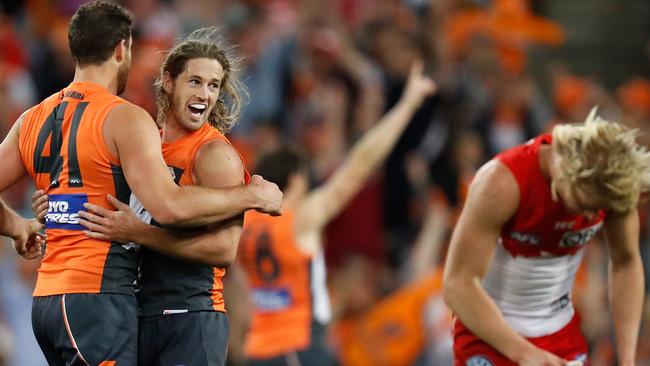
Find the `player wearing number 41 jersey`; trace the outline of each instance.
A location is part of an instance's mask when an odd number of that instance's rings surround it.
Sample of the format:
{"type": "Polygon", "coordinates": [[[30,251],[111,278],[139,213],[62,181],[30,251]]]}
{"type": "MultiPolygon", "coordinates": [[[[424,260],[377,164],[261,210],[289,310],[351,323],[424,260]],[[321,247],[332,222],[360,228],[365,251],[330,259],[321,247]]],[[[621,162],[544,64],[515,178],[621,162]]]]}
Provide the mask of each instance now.
{"type": "Polygon", "coordinates": [[[50,237],[46,259],[40,268],[34,296],[45,296],[62,293],[131,293],[136,274],[136,258],[132,250],[121,245],[111,246],[107,243],[85,237],[81,231],[84,227],[79,224],[78,212],[84,209],[83,203],[107,205],[106,197],[108,193],[122,200],[126,199],[130,193],[118,159],[110,153],[102,137],[102,124],[113,108],[126,102],[97,84],[80,82],[73,82],[69,87],[45,100],[26,113],[19,133],[21,153],[26,169],[34,177],[37,188],[49,188],[49,208],[46,217],[46,228],[50,237]],[[66,267],[61,266],[59,258],[66,258],[66,267]],[[98,144],[89,144],[84,141],[98,141],[98,144]]]}
{"type": "Polygon", "coordinates": [[[445,300],[457,317],[454,332],[455,365],[500,365],[561,366],[576,361],[588,364],[586,342],[580,331],[580,321],[572,306],[571,291],[585,246],[602,226],[610,256],[610,294],[619,365],[635,365],[635,354],[643,297],[643,275],[639,249],[639,223],[636,207],[641,193],[650,190],[650,154],[635,142],[635,132],[617,123],[608,122],[595,116],[595,108],[584,123],[556,126],[551,135],[544,135],[500,154],[477,173],[452,238],[445,271],[444,292],[445,300]]]}
{"type": "MultiPolygon", "coordinates": [[[[180,231],[176,228],[163,228],[146,210],[136,196],[132,195],[128,205],[112,198],[110,203],[119,210],[113,211],[94,204],[87,205],[88,212],[79,212],[79,222],[89,229],[85,234],[96,239],[143,245],[140,266],[138,301],[140,316],[138,352],[138,364],[145,366],[168,365],[219,366],[225,363],[229,327],[223,295],[222,279],[226,269],[234,259],[243,223],[243,214],[217,223],[180,231]]],[[[243,87],[238,77],[238,59],[214,27],[195,31],[172,48],[163,62],[160,76],[156,84],[159,110],[158,120],[162,127],[163,156],[177,185],[222,188],[241,186],[251,182],[240,155],[223,134],[238,120],[243,87]]],[[[34,198],[39,218],[44,214],[44,196],[34,198]]]]}
{"type": "Polygon", "coordinates": [[[279,210],[281,195],[274,185],[260,180],[248,186],[221,190],[177,186],[172,179],[163,159],[160,147],[160,136],[152,119],[144,110],[117,97],[125,88],[131,59],[131,15],[124,9],[111,3],[93,2],[81,6],[71,20],[69,31],[70,49],[76,64],[74,81],[67,87],[29,110],[19,118],[0,148],[0,191],[28,173],[35,179],[36,187],[50,195],[46,223],[48,241],[34,293],[33,324],[35,335],[50,365],[136,365],[137,332],[137,308],[134,291],[137,268],[134,246],[89,237],[84,234],[78,214],[88,204],[108,208],[107,194],[127,203],[132,190],[155,220],[161,223],[186,226],[207,225],[235,217],[250,208],[273,212],[279,210]]]}

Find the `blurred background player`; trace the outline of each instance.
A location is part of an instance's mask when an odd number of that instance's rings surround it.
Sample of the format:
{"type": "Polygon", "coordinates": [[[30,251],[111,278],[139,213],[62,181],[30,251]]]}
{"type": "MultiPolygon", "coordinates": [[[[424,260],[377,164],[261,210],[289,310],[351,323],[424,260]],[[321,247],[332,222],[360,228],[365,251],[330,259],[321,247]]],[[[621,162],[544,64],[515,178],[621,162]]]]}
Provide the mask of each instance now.
{"type": "Polygon", "coordinates": [[[259,161],[257,171],[278,184],[285,194],[282,217],[270,220],[252,212],[246,215],[238,261],[244,270],[250,287],[249,294],[253,308],[245,344],[245,351],[248,365],[331,365],[336,363],[327,348],[325,340],[325,329],[330,317],[330,306],[325,282],[326,276],[322,249],[322,233],[324,226],[345,207],[389,153],[412,117],[426,98],[435,91],[435,83],[423,73],[423,65],[419,62],[413,66],[403,95],[398,104],[355,144],[346,160],[322,186],[310,192],[305,164],[299,154],[287,148],[269,153],[259,161]]]}
{"type": "Polygon", "coordinates": [[[336,339],[335,346],[341,365],[367,366],[378,365],[450,365],[453,359],[451,348],[451,315],[442,298],[442,254],[448,239],[448,231],[451,214],[450,208],[438,199],[431,199],[422,227],[417,236],[408,259],[398,271],[393,271],[358,255],[350,258],[332,280],[331,289],[334,326],[330,328],[336,339]],[[381,288],[388,281],[395,281],[396,289],[385,296],[381,288]]]}
{"type": "Polygon", "coordinates": [[[132,189],[154,218],[164,224],[199,225],[234,217],[250,207],[277,212],[282,195],[273,184],[261,181],[253,189],[242,187],[222,191],[194,188],[179,188],[171,179],[159,148],[160,137],[151,118],[144,110],[116,96],[124,91],[130,69],[132,16],[124,9],[111,3],[93,2],[80,7],[71,20],[69,30],[69,46],[77,66],[72,84],[23,114],[14,125],[0,151],[3,160],[11,163],[3,165],[1,191],[29,173],[34,179],[37,187],[48,194],[48,212],[45,219],[49,240],[35,288],[32,319],[35,335],[49,364],[99,364],[103,362],[136,364],[137,334],[137,307],[134,291],[138,263],[133,246],[89,238],[83,234],[78,215],[87,202],[108,208],[107,194],[123,202],[128,201],[132,189]]]}
{"type": "Polygon", "coordinates": [[[541,135],[525,144],[501,153],[480,169],[471,185],[467,200],[453,234],[445,270],[444,299],[457,317],[454,332],[455,365],[562,365],[571,360],[588,362],[587,344],[580,330],[580,318],[573,308],[571,292],[586,244],[603,226],[609,253],[609,289],[619,365],[634,365],[643,298],[643,269],[639,252],[639,221],[637,207],[641,193],[650,189],[650,154],[636,142],[636,132],[620,124],[599,119],[594,108],[584,123],[556,125],[550,134],[541,135]]]}

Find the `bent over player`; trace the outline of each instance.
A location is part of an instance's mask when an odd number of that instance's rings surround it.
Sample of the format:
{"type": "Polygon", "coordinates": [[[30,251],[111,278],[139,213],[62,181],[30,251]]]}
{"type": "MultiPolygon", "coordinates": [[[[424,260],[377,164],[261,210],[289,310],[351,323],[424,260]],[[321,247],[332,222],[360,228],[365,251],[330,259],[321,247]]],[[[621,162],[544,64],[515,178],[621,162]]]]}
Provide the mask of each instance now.
{"type": "Polygon", "coordinates": [[[455,365],[533,365],[558,366],[574,360],[587,363],[587,345],[580,331],[580,320],[572,305],[571,291],[586,243],[603,227],[609,253],[609,287],[619,365],[633,366],[644,291],[642,265],[639,253],[639,220],[636,208],[641,193],[650,189],[650,154],[636,143],[636,131],[596,117],[595,108],[584,123],[559,125],[551,132],[498,155],[480,169],[471,185],[468,197],[452,237],[444,278],[444,298],[457,317],[454,329],[455,365]]]}

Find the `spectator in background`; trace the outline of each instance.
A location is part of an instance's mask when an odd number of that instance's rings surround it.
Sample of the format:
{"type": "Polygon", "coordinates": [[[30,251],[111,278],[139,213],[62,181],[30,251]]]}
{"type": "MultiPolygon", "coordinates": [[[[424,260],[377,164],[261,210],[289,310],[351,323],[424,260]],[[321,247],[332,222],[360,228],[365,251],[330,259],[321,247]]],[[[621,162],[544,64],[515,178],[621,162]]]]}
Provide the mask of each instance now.
{"type": "Polygon", "coordinates": [[[334,274],[332,285],[335,322],[332,338],[340,356],[342,365],[348,366],[381,365],[449,365],[452,358],[450,333],[451,317],[442,299],[442,275],[440,258],[446,243],[451,210],[441,202],[431,200],[422,226],[408,258],[397,272],[385,264],[373,262],[362,256],[349,256],[345,262],[334,274]]]}
{"type": "Polygon", "coordinates": [[[641,141],[645,146],[650,147],[650,80],[639,77],[629,80],[621,85],[616,92],[616,97],[622,111],[623,118],[630,127],[637,128],[641,131],[640,137],[641,141]]]}

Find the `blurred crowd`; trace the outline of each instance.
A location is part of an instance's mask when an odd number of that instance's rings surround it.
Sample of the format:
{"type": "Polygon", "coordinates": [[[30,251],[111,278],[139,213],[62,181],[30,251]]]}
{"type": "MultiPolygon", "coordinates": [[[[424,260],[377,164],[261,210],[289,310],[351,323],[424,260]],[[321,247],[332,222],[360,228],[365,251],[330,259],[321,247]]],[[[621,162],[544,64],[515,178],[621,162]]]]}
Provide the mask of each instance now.
{"type": "MultiPolygon", "coordinates": [[[[601,75],[585,75],[559,58],[543,57],[544,64],[531,72],[531,55],[546,55],[565,46],[572,33],[546,13],[549,2],[518,0],[127,0],[119,2],[134,12],[136,23],[131,74],[124,97],[156,115],[153,85],[165,50],[180,36],[205,25],[219,25],[245,59],[243,78],[250,94],[239,125],[229,134],[253,172],[257,157],[287,142],[297,147],[309,157],[311,184],[318,185],[342,162],[351,143],[364,133],[398,100],[413,60],[423,59],[440,90],[418,111],[381,171],[373,177],[345,211],[327,229],[325,251],[335,318],[329,329],[329,342],[343,365],[446,365],[451,361],[450,315],[440,297],[440,270],[449,236],[475,170],[494,154],[548,130],[557,123],[582,121],[595,104],[603,116],[643,130],[643,143],[650,145],[650,31],[646,31],[645,69],[620,72],[626,78],[605,84],[601,75]]],[[[4,136],[18,116],[28,107],[68,85],[75,69],[67,47],[67,21],[83,0],[3,0],[0,16],[0,136],[4,136]]],[[[31,295],[39,262],[21,260],[5,245],[0,247],[0,365],[37,366],[45,364],[30,329],[31,295]]],[[[576,286],[575,304],[582,314],[583,329],[591,345],[593,366],[612,365],[615,359],[606,298],[606,254],[598,238],[590,244],[576,286]]],[[[29,216],[32,182],[24,181],[2,197],[19,212],[29,216]]],[[[648,304],[639,347],[640,364],[650,364],[650,308],[648,304]]],[[[642,248],[645,258],[650,262],[648,202],[642,204],[642,248]]],[[[241,333],[234,330],[230,347],[230,363],[238,365],[241,357],[241,333]]],[[[650,17],[650,4],[645,4],[645,17],[650,17]]]]}

